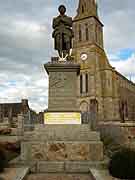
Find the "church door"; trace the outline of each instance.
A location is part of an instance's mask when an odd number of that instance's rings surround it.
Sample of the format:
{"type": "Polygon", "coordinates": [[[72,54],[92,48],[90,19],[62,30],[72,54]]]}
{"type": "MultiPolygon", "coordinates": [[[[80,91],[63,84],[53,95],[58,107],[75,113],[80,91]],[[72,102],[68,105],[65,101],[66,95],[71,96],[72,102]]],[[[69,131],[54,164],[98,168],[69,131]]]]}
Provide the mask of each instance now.
{"type": "Polygon", "coordinates": [[[95,130],[97,125],[98,111],[98,101],[95,99],[91,99],[90,102],[90,107],[91,121],[91,129],[94,130],[95,130]]]}

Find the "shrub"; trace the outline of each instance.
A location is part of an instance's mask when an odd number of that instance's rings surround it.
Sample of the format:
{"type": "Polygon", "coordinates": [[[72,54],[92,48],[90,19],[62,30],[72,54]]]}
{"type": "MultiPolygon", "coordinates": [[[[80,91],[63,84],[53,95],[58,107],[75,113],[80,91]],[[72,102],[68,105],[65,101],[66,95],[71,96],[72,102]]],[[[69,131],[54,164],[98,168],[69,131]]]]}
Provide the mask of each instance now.
{"type": "Polygon", "coordinates": [[[130,149],[124,148],[120,150],[121,151],[116,152],[113,154],[109,163],[109,169],[110,175],[111,175],[116,178],[125,179],[135,179],[135,151],[130,149]]]}
{"type": "Polygon", "coordinates": [[[5,146],[6,150],[18,153],[20,153],[20,142],[16,142],[12,143],[7,142],[6,144],[5,142],[5,146]]]}
{"type": "Polygon", "coordinates": [[[6,158],[6,160],[7,162],[15,158],[20,155],[20,142],[12,142],[14,143],[7,142],[3,142],[1,143],[0,144],[0,149],[2,149],[2,151],[3,151],[6,158]]]}
{"type": "Polygon", "coordinates": [[[112,137],[108,135],[109,136],[105,135],[101,137],[101,139],[104,145],[104,154],[108,156],[110,159],[111,157],[115,152],[120,150],[122,147],[122,146],[115,141],[112,137]]]}
{"type": "Polygon", "coordinates": [[[5,167],[6,167],[7,163],[6,155],[5,154],[4,149],[0,148],[0,172],[3,172],[5,167]]]}

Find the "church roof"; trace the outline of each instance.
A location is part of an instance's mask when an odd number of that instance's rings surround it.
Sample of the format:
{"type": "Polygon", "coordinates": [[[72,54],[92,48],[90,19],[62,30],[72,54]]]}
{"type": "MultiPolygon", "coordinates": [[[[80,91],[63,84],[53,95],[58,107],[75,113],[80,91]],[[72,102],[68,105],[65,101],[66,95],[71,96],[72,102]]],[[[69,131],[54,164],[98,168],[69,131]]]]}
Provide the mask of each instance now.
{"type": "Polygon", "coordinates": [[[86,18],[92,16],[96,17],[98,19],[97,4],[95,0],[79,0],[79,5],[77,11],[77,16],[74,18],[75,20],[80,19],[86,18]]]}

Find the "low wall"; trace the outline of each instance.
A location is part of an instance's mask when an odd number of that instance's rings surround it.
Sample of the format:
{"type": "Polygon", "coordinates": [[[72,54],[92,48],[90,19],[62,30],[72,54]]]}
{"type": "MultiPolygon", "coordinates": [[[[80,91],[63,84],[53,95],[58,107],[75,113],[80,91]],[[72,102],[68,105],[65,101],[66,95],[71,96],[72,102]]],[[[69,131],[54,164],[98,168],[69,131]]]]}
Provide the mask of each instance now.
{"type": "Polygon", "coordinates": [[[101,134],[101,137],[109,136],[109,137],[113,138],[113,140],[117,143],[124,145],[133,145],[135,141],[135,123],[127,123],[111,122],[103,122],[99,123],[99,130],[101,134]]]}
{"type": "Polygon", "coordinates": [[[109,175],[109,173],[107,169],[99,169],[95,168],[97,169],[93,168],[90,168],[90,173],[92,180],[121,180],[116,178],[115,178],[109,175]]]}

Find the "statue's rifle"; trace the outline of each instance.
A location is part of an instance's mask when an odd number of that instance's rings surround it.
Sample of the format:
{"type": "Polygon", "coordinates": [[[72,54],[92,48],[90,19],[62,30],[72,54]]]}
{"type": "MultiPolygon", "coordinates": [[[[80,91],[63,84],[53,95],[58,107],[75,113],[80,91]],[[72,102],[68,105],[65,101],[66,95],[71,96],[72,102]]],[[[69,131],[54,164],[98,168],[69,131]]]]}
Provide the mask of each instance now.
{"type": "Polygon", "coordinates": [[[62,61],[63,59],[63,32],[61,28],[60,35],[60,50],[62,57],[62,61]]]}
{"type": "Polygon", "coordinates": [[[64,36],[63,29],[62,30],[63,26],[60,31],[60,50],[62,58],[62,61],[65,61],[68,55],[67,54],[65,58],[64,55],[63,51],[64,49],[63,50],[64,43],[63,45],[64,40],[64,36]]]}

